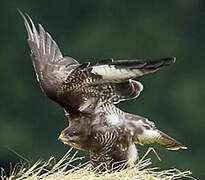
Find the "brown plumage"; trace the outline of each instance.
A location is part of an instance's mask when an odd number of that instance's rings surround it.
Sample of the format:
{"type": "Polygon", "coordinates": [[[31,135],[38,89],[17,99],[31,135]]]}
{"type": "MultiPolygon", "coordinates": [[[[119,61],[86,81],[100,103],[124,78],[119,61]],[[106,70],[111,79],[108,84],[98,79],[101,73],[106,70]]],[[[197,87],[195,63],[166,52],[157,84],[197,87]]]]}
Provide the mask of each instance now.
{"type": "Polygon", "coordinates": [[[91,162],[94,167],[104,164],[102,169],[106,168],[111,169],[121,169],[126,164],[133,165],[137,157],[137,152],[135,144],[139,144],[156,143],[168,149],[175,150],[180,148],[185,149],[186,147],[177,141],[160,131],[155,127],[154,123],[142,117],[124,112],[117,108],[114,104],[138,97],[143,88],[140,82],[133,80],[133,78],[157,71],[161,68],[172,64],[176,61],[174,57],[168,57],[152,59],[130,60],[121,60],[113,61],[113,59],[105,59],[93,64],[89,62],[80,65],[73,57],[64,57],[61,52],[57,44],[40,24],[38,32],[30,17],[24,14],[19,11],[23,18],[28,35],[28,42],[31,52],[31,57],[38,81],[43,92],[51,99],[61,106],[69,116],[69,126],[61,132],[60,139],[65,143],[73,147],[90,152],[91,156],[91,162]]]}

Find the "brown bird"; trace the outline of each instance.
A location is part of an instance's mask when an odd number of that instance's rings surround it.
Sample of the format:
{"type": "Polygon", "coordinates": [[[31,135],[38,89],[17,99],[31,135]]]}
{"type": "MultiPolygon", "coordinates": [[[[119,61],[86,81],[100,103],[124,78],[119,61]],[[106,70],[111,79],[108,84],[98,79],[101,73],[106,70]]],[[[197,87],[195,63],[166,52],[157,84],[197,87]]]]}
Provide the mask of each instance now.
{"type": "Polygon", "coordinates": [[[143,88],[141,83],[132,79],[143,75],[154,72],[163,67],[173,64],[175,61],[175,57],[168,57],[151,59],[121,60],[105,59],[93,64],[90,62],[79,64],[78,61],[71,57],[64,57],[59,48],[48,32],[39,24],[39,30],[37,30],[31,18],[19,11],[24,20],[25,27],[28,34],[28,42],[30,49],[33,66],[36,73],[37,79],[43,92],[51,99],[60,105],[64,109],[69,120],[69,126],[61,132],[60,138],[64,143],[76,148],[90,152],[91,162],[94,167],[104,164],[102,169],[106,168],[110,170],[125,167],[125,164],[133,165],[137,158],[137,152],[135,144],[141,144],[156,143],[167,149],[173,150],[182,149],[187,149],[184,145],[165,134],[156,128],[154,123],[143,117],[124,112],[114,105],[121,101],[133,99],[138,97],[143,88]]]}

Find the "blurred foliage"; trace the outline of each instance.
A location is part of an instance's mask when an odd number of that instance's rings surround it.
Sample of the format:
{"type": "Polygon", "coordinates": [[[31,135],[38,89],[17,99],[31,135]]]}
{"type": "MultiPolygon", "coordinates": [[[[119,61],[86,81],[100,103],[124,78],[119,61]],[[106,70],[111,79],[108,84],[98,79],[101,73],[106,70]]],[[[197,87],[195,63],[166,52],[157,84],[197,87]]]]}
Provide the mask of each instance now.
{"type": "MultiPolygon", "coordinates": [[[[63,53],[77,59],[81,62],[109,57],[125,59],[165,56],[177,56],[176,64],[158,72],[138,79],[144,84],[144,91],[138,99],[123,103],[119,105],[123,110],[145,116],[154,121],[160,129],[189,146],[187,151],[171,152],[155,146],[163,161],[159,163],[153,155],[154,163],[163,168],[177,167],[182,170],[191,169],[195,177],[201,179],[205,178],[204,166],[205,136],[205,124],[203,116],[205,93],[205,81],[203,75],[205,71],[205,55],[204,51],[205,31],[205,1],[201,0],[145,1],[141,0],[135,1],[115,1],[105,0],[101,1],[91,0],[64,0],[60,1],[20,0],[16,1],[8,0],[2,0],[0,8],[1,23],[0,28],[0,54],[1,64],[0,69],[1,87],[0,116],[0,166],[8,170],[11,165],[24,160],[20,156],[32,162],[38,159],[47,159],[51,156],[60,157],[69,149],[57,140],[59,133],[68,123],[60,107],[43,95],[36,80],[29,55],[29,51],[26,39],[26,34],[22,19],[18,14],[16,8],[28,13],[36,23],[41,23],[57,42],[63,53]]],[[[138,148],[141,156],[148,146],[138,148]]]]}

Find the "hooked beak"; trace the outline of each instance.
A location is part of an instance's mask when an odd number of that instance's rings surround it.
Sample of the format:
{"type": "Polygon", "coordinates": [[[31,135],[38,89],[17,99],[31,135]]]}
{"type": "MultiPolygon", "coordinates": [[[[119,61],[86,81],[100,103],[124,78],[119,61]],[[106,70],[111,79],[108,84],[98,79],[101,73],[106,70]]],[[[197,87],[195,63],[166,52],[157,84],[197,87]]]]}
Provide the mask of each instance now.
{"type": "Polygon", "coordinates": [[[65,144],[67,144],[65,143],[69,140],[61,133],[58,138],[58,140],[59,140],[65,144]]]}
{"type": "Polygon", "coordinates": [[[62,140],[63,139],[63,135],[61,133],[58,138],[58,140],[62,140]]]}

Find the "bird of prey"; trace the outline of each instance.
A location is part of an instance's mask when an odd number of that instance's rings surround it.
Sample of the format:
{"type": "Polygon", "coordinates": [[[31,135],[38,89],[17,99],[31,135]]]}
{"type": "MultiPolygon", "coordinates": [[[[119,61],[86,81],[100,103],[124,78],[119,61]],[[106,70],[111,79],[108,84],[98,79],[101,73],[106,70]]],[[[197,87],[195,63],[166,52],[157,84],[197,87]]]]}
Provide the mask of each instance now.
{"type": "Polygon", "coordinates": [[[36,73],[37,79],[43,92],[51,99],[60,105],[65,111],[66,115],[69,120],[69,126],[62,131],[59,137],[63,143],[67,144],[75,148],[90,152],[91,163],[94,168],[104,164],[103,168],[110,170],[121,167],[133,165],[138,157],[137,150],[134,144],[145,144],[154,143],[170,150],[187,149],[184,145],[157,129],[154,123],[143,117],[125,112],[114,106],[121,101],[133,99],[138,97],[144,86],[139,82],[133,79],[140,76],[154,72],[166,66],[173,64],[175,61],[175,57],[167,57],[151,59],[123,60],[104,59],[94,63],[89,62],[81,64],[73,58],[63,56],[58,46],[49,33],[45,31],[43,27],[39,24],[39,29],[37,30],[31,18],[27,15],[20,12],[24,20],[25,27],[28,35],[28,42],[30,49],[33,66],[36,73]]]}

